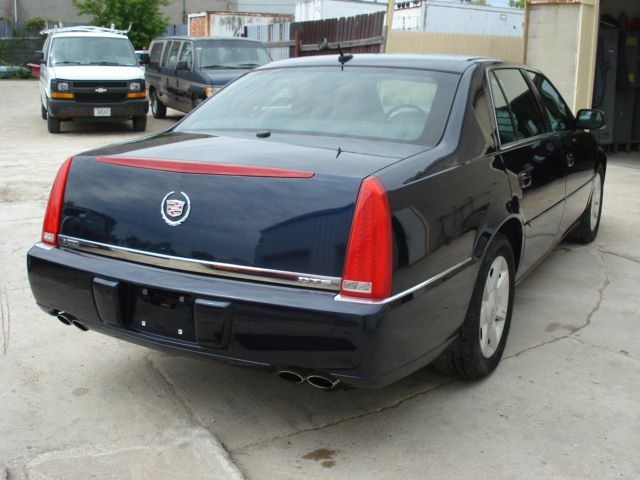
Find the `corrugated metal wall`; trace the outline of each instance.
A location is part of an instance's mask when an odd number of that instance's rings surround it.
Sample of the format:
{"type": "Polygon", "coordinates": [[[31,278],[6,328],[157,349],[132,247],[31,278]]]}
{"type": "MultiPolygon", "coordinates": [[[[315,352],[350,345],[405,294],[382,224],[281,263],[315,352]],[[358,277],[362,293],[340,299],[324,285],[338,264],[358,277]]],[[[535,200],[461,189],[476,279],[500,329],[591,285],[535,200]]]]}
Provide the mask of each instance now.
{"type": "MultiPolygon", "coordinates": [[[[290,34],[291,23],[274,23],[276,24],[267,25],[247,26],[247,37],[265,42],[281,42],[289,40],[290,34]]],[[[289,58],[289,47],[285,46],[266,46],[273,60],[281,60],[289,58]]]]}

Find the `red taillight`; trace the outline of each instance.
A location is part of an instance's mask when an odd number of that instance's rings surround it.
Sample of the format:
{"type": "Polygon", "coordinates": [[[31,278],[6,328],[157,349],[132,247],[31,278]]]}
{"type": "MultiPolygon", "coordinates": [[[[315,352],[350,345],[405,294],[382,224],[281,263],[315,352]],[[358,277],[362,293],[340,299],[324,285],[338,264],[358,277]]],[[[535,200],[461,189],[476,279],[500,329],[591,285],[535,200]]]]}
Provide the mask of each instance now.
{"type": "Polygon", "coordinates": [[[391,214],[386,192],[382,184],[376,177],[370,176],[363,181],[357,199],[347,250],[341,290],[340,295],[370,298],[384,298],[389,296],[391,292],[392,262],[392,247],[391,214]]]}
{"type": "Polygon", "coordinates": [[[59,231],[60,219],[64,195],[68,172],[73,158],[70,157],[62,164],[57,174],[52,187],[47,206],[42,231],[41,242],[51,245],[57,245],[57,239],[59,231]]]}

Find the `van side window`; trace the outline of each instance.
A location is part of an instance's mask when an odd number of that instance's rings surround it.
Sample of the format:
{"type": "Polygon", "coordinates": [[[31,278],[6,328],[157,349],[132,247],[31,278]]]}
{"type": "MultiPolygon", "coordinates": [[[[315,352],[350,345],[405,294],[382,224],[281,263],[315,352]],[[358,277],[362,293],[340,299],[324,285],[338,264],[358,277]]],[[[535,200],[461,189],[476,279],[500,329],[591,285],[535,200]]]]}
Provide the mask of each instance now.
{"type": "Polygon", "coordinates": [[[179,62],[185,62],[187,70],[192,70],[193,59],[192,50],[192,46],[191,42],[185,42],[180,55],[179,62]]]}
{"type": "Polygon", "coordinates": [[[497,69],[494,73],[501,87],[508,102],[516,132],[520,140],[524,139],[544,133],[546,129],[542,114],[539,109],[538,103],[519,69],[497,69]]]}
{"type": "Polygon", "coordinates": [[[157,65],[160,63],[164,42],[157,42],[151,47],[150,56],[150,63],[156,64],[157,65]]]}
{"type": "Polygon", "coordinates": [[[175,68],[177,64],[178,56],[182,42],[178,41],[173,41],[169,49],[169,53],[163,66],[170,68],[175,68]]]}
{"type": "Polygon", "coordinates": [[[164,53],[162,55],[162,62],[160,62],[160,66],[163,67],[167,64],[167,58],[169,55],[169,50],[171,50],[171,45],[175,43],[176,42],[167,42],[164,49],[164,53]]]}

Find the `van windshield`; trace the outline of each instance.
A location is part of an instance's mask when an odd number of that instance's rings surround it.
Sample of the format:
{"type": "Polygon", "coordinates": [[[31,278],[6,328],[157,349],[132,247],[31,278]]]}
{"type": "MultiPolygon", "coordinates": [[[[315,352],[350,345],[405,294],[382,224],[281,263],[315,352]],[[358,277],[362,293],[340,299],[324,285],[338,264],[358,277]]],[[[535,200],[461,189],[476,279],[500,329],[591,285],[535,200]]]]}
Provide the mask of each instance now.
{"type": "Polygon", "coordinates": [[[269,63],[271,59],[267,51],[261,44],[257,43],[239,40],[211,40],[197,42],[195,46],[197,64],[204,69],[213,69],[217,68],[226,69],[251,69],[269,63]]]}
{"type": "Polygon", "coordinates": [[[346,67],[342,70],[337,67],[307,67],[257,70],[246,75],[230,84],[185,118],[175,130],[180,131],[203,132],[251,132],[266,131],[285,134],[321,135],[341,137],[367,138],[432,146],[438,143],[447,121],[459,78],[456,74],[434,71],[394,68],[346,67]]]}
{"type": "Polygon", "coordinates": [[[72,36],[70,37],[61,37],[53,39],[49,56],[49,62],[50,66],[71,65],[98,65],[121,66],[137,66],[138,62],[131,44],[128,38],[91,37],[83,36],[72,36]]]}

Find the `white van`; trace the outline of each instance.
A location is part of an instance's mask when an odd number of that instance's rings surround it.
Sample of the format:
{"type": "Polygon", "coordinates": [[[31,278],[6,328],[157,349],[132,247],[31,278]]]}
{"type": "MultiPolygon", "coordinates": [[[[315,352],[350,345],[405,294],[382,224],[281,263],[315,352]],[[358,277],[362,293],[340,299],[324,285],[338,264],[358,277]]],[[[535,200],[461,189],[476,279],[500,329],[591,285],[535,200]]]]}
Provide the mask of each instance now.
{"type": "Polygon", "coordinates": [[[148,56],[138,60],[126,32],[98,27],[83,26],[56,29],[45,31],[48,35],[42,51],[37,53],[41,63],[40,88],[42,118],[47,119],[49,133],[59,133],[61,120],[77,118],[132,119],[134,131],[144,131],[146,127],[148,104],[143,70],[139,64],[148,62],[148,56]]]}

